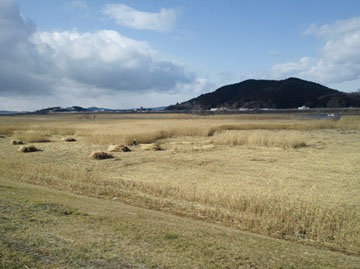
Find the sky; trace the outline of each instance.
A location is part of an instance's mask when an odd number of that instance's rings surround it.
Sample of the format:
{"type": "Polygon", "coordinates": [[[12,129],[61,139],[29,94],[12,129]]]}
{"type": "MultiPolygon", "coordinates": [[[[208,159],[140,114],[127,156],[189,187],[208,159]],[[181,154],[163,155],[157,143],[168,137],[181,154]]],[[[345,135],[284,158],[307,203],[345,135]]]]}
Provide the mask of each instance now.
{"type": "Polygon", "coordinates": [[[0,110],[33,110],[54,106],[66,107],[76,105],[87,107],[94,106],[112,108],[159,107],[181,102],[216,89],[221,86],[249,79],[283,79],[295,77],[313,81],[341,91],[350,92],[360,90],[360,1],[356,0],[212,0],[146,0],[112,0],[0,0],[0,110]]]}

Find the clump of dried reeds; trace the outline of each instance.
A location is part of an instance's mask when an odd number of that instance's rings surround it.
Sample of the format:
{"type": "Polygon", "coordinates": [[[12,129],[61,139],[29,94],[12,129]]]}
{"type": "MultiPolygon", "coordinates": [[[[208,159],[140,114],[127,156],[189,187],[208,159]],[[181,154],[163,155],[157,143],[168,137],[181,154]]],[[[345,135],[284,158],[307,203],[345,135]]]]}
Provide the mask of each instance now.
{"type": "Polygon", "coordinates": [[[77,141],[75,138],[71,137],[64,137],[66,138],[62,138],[61,141],[64,142],[73,142],[77,141]]]}
{"type": "Polygon", "coordinates": [[[10,144],[15,145],[20,145],[24,144],[23,141],[19,140],[10,140],[10,144]]]}
{"type": "Polygon", "coordinates": [[[110,145],[107,149],[107,151],[112,152],[129,152],[131,151],[129,147],[128,147],[124,145],[121,144],[117,145],[110,145]]]}
{"type": "Polygon", "coordinates": [[[90,158],[95,160],[99,160],[113,158],[113,155],[109,153],[102,151],[95,151],[90,154],[90,158]]]}
{"type": "Polygon", "coordinates": [[[26,153],[30,152],[34,152],[39,151],[39,149],[32,145],[27,145],[25,146],[26,145],[22,146],[17,150],[20,152],[26,153]]]}

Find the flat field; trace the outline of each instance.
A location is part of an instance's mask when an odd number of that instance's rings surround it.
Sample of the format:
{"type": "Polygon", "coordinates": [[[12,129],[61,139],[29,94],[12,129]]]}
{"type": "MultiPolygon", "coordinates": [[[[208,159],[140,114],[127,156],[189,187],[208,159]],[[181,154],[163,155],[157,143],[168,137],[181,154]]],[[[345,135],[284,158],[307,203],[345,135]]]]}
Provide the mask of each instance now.
{"type": "MultiPolygon", "coordinates": [[[[131,256],[122,244],[122,251],[126,257],[120,262],[158,267],[180,267],[191,264],[195,267],[280,267],[360,267],[360,116],[344,116],[339,120],[313,120],[292,115],[225,115],[203,116],[182,114],[70,114],[66,115],[26,116],[8,116],[0,118],[0,166],[2,185],[17,184],[15,188],[27,190],[34,184],[49,188],[36,193],[35,198],[53,190],[53,198],[60,196],[59,191],[65,191],[68,203],[74,208],[78,206],[69,193],[90,197],[94,208],[101,207],[107,199],[112,210],[124,210],[124,203],[140,208],[150,209],[155,219],[159,211],[165,212],[173,223],[173,214],[185,223],[181,232],[181,236],[187,233],[195,220],[207,234],[220,247],[192,255],[191,251],[199,248],[191,239],[181,241],[189,252],[182,262],[170,259],[164,251],[164,256],[149,256],[155,244],[167,240],[178,240],[179,232],[174,236],[156,232],[157,240],[153,239],[147,242],[148,253],[140,254],[139,245],[135,257],[131,256]],[[256,238],[260,235],[270,244],[255,242],[259,245],[238,260],[233,260],[230,248],[224,251],[224,244],[238,244],[227,236],[214,238],[213,227],[256,238]],[[310,248],[304,252],[322,253],[317,259],[310,259],[299,253],[278,249],[285,242],[298,245],[301,249],[310,248]],[[18,152],[19,145],[10,144],[10,140],[22,140],[25,145],[33,145],[41,151],[28,153],[18,152]],[[245,259],[253,261],[262,253],[268,253],[274,249],[273,259],[268,258],[261,263],[245,263],[245,259]],[[89,159],[89,155],[95,151],[106,151],[113,157],[102,160],[89,159]],[[109,145],[128,145],[130,152],[108,152],[109,145]],[[329,260],[328,264],[310,262],[321,261],[321,255],[329,260]],[[75,142],[63,142],[63,138],[75,137],[75,142]],[[339,262],[331,255],[343,255],[339,262]],[[215,256],[220,256],[216,261],[211,259],[215,256]],[[150,142],[158,146],[149,147],[150,142]],[[138,145],[132,145],[135,138],[138,145]]],[[[11,250],[15,244],[6,243],[21,239],[22,234],[15,234],[4,229],[0,251],[11,265],[18,250],[11,250]]],[[[6,194],[3,203],[15,207],[24,207],[23,211],[33,210],[31,196],[22,200],[5,187],[1,191],[6,194]]],[[[114,230],[113,220],[108,213],[103,225],[111,225],[114,230]]],[[[11,217],[5,209],[0,222],[10,221],[11,217]]],[[[30,226],[33,232],[42,228],[40,224],[30,226]]],[[[198,244],[207,244],[200,235],[198,244]]],[[[237,251],[244,251],[247,244],[243,244],[237,251]]],[[[147,232],[143,231],[140,237],[147,238],[147,232]]],[[[169,223],[162,223],[167,228],[174,226],[169,223]]],[[[45,201],[50,204],[51,198],[47,195],[45,201]]],[[[30,227],[22,224],[20,230],[30,227]]],[[[96,232],[88,230],[89,237],[96,232]]],[[[14,221],[21,216],[13,215],[14,221]]],[[[138,230],[132,236],[137,237],[138,230]]]]}

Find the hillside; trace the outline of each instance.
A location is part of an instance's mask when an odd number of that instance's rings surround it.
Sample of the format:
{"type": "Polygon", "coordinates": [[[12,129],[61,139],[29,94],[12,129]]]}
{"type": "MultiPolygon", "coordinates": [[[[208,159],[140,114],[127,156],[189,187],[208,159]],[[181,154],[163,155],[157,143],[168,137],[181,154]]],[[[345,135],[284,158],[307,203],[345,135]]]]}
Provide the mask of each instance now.
{"type": "Polygon", "coordinates": [[[244,108],[268,108],[281,109],[296,108],[303,106],[321,108],[356,107],[360,106],[360,95],[344,93],[324,86],[316,83],[296,78],[289,78],[285,80],[246,80],[242,82],[221,87],[213,92],[201,95],[188,101],[168,107],[167,109],[172,110],[211,109],[209,108],[229,108],[233,109],[244,108]]]}

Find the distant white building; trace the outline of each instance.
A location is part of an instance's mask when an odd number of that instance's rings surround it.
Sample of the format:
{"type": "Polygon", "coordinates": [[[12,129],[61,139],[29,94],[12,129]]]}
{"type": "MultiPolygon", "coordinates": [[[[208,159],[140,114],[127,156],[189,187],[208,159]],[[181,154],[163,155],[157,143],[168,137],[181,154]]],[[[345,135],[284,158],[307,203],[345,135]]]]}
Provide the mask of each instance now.
{"type": "Polygon", "coordinates": [[[303,110],[310,109],[310,108],[306,106],[302,106],[297,108],[300,110],[303,110]]]}

